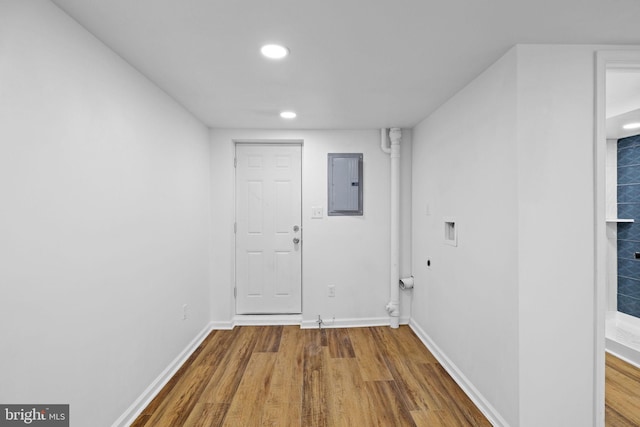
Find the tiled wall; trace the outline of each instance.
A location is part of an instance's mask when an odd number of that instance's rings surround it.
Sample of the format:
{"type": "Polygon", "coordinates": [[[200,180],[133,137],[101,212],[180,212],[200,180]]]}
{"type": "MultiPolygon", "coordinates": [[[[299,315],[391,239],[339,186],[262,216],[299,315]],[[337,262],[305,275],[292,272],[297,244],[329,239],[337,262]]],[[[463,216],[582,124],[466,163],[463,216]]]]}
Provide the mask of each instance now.
{"type": "Polygon", "coordinates": [[[617,304],[618,311],[640,318],[640,259],[635,259],[634,255],[636,252],[640,253],[640,135],[637,135],[618,140],[617,157],[617,180],[618,218],[635,219],[635,223],[619,223],[617,233],[618,277],[617,304]]]}

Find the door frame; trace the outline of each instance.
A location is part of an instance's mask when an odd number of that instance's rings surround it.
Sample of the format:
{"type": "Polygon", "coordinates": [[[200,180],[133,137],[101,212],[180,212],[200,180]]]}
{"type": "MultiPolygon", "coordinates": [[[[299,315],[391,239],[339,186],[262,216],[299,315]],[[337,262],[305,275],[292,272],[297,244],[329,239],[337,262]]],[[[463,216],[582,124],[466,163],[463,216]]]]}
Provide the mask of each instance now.
{"type": "MultiPolygon", "coordinates": [[[[251,320],[247,324],[273,324],[270,319],[278,317],[277,324],[300,324],[301,319],[304,312],[304,252],[303,245],[301,245],[301,310],[301,315],[264,314],[260,315],[246,315],[237,313],[236,297],[234,292],[237,280],[236,274],[237,268],[237,262],[236,258],[237,244],[236,236],[234,231],[233,244],[233,267],[231,287],[232,304],[233,308],[232,312],[234,317],[243,317],[251,320]]],[[[257,139],[237,138],[232,139],[233,147],[232,154],[233,158],[231,159],[234,163],[232,186],[233,196],[233,215],[234,225],[237,221],[237,192],[235,163],[237,146],[242,144],[251,145],[299,145],[301,150],[301,180],[300,184],[301,192],[301,221],[300,225],[303,237],[304,235],[304,216],[303,212],[304,200],[304,181],[303,177],[304,169],[304,140],[296,138],[288,138],[284,139],[274,138],[259,138],[257,139]]],[[[233,323],[240,324],[246,324],[237,320],[233,323]]]]}
{"type": "Polygon", "coordinates": [[[594,236],[595,250],[594,275],[595,279],[594,288],[595,299],[594,310],[594,410],[595,426],[604,427],[605,412],[605,326],[607,307],[607,247],[606,224],[606,114],[606,69],[611,67],[624,68],[640,68],[640,50],[636,47],[630,47],[626,50],[596,50],[595,77],[595,137],[593,142],[594,164],[594,236]]]}

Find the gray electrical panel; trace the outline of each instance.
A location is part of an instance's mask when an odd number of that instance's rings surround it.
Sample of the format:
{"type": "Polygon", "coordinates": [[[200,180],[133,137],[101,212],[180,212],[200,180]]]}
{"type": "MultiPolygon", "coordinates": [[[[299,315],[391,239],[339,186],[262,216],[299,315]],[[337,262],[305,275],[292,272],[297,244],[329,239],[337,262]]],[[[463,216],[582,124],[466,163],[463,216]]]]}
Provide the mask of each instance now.
{"type": "Polygon", "coordinates": [[[363,153],[328,153],[328,216],[352,215],[351,216],[363,215],[363,153]]]}

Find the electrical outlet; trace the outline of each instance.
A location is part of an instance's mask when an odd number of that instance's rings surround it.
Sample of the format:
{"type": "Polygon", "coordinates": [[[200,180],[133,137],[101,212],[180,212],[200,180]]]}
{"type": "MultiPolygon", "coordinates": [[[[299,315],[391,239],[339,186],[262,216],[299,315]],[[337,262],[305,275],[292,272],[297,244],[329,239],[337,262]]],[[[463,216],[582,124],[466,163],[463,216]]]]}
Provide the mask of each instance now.
{"type": "Polygon", "coordinates": [[[328,288],[328,296],[331,297],[335,297],[335,285],[329,285],[328,288]]]}
{"type": "Polygon", "coordinates": [[[188,318],[188,304],[183,304],[183,320],[187,320],[188,318]]]}

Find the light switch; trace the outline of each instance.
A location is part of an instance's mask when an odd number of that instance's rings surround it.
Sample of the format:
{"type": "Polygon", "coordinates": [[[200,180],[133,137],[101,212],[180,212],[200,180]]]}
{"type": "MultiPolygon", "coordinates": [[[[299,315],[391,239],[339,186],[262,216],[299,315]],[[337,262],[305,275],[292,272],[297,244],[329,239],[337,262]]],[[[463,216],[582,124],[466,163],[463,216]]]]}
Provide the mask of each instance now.
{"type": "Polygon", "coordinates": [[[324,208],[315,206],[313,207],[312,208],[312,219],[319,219],[323,218],[323,209],[324,208]]]}

